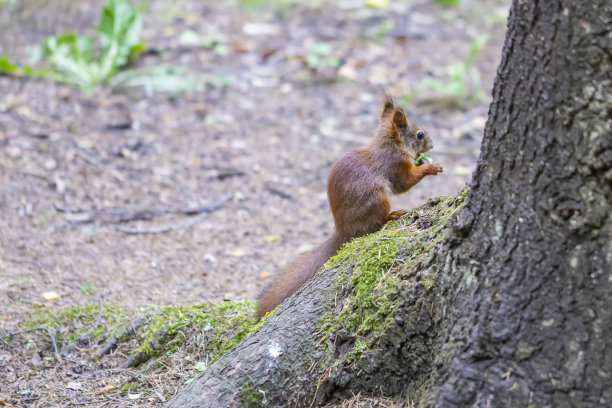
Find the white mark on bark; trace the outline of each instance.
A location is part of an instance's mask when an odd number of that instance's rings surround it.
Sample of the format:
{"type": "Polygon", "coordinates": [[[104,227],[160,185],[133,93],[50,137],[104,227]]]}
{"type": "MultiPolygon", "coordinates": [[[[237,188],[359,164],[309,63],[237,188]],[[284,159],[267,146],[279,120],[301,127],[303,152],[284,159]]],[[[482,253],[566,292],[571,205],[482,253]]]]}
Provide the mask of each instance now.
{"type": "Polygon", "coordinates": [[[273,358],[277,358],[282,354],[282,350],[281,346],[277,343],[272,343],[268,349],[268,354],[273,358]]]}
{"type": "Polygon", "coordinates": [[[555,319],[551,319],[553,318],[542,321],[542,323],[541,323],[543,327],[549,327],[553,325],[555,321],[555,319]]]}
{"type": "Polygon", "coordinates": [[[503,235],[504,230],[502,221],[496,218],[494,228],[495,229],[495,233],[492,237],[493,241],[499,241],[499,240],[503,235]]]}
{"type": "Polygon", "coordinates": [[[578,263],[578,259],[576,257],[572,257],[570,261],[570,266],[575,269],[576,267],[577,269],[578,263]]]}

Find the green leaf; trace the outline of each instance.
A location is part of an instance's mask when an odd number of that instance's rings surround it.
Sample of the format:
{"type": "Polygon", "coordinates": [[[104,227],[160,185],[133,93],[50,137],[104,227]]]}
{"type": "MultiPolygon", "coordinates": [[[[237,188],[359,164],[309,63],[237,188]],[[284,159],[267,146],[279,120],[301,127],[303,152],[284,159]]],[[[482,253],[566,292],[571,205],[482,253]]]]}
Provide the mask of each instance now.
{"type": "Polygon", "coordinates": [[[171,93],[201,91],[207,84],[214,87],[223,87],[231,84],[231,78],[227,76],[223,75],[204,74],[196,75],[190,74],[184,67],[180,67],[167,65],[158,65],[144,68],[127,70],[117,74],[108,81],[108,85],[113,88],[142,87],[148,92],[164,92],[171,93]]]}
{"type": "Polygon", "coordinates": [[[17,73],[19,66],[9,61],[8,59],[5,55],[1,54],[0,55],[0,72],[5,72],[11,74],[17,73]]]}
{"type": "Polygon", "coordinates": [[[207,368],[207,364],[204,362],[199,362],[194,365],[194,369],[200,372],[202,372],[206,370],[207,368]]]}
{"type": "Polygon", "coordinates": [[[437,0],[435,1],[439,3],[448,6],[457,6],[460,2],[462,0],[437,0]]]}
{"type": "Polygon", "coordinates": [[[308,54],[314,54],[320,56],[326,56],[330,54],[332,50],[332,45],[328,43],[324,42],[320,42],[314,44],[308,48],[308,54]]]}
{"type": "Polygon", "coordinates": [[[180,34],[179,39],[179,44],[187,46],[195,46],[200,45],[201,40],[199,34],[192,30],[185,30],[180,34]]]}
{"type": "Polygon", "coordinates": [[[435,161],[426,153],[421,153],[416,159],[416,165],[418,166],[422,164],[423,164],[424,161],[427,161],[428,163],[432,163],[435,161]]]}
{"type": "Polygon", "coordinates": [[[317,68],[320,66],[321,58],[319,55],[313,54],[307,54],[305,57],[305,61],[309,67],[314,68],[312,69],[317,68]]]}
{"type": "Polygon", "coordinates": [[[76,35],[68,33],[60,37],[50,37],[43,41],[42,47],[43,49],[43,54],[52,65],[58,70],[66,74],[71,78],[71,82],[83,87],[92,86],[96,81],[96,77],[92,71],[90,64],[86,61],[78,58],[78,54],[79,47],[76,43],[76,35]],[[78,53],[75,55],[75,50],[78,53]]]}
{"type": "Polygon", "coordinates": [[[388,6],[388,0],[366,0],[365,3],[368,6],[374,8],[384,8],[388,6]]]}
{"type": "Polygon", "coordinates": [[[144,49],[144,45],[141,41],[141,37],[143,25],[140,10],[132,6],[124,0],[108,0],[103,8],[101,17],[97,28],[102,46],[101,75],[104,79],[108,78],[121,67],[127,64],[130,58],[144,49]]]}

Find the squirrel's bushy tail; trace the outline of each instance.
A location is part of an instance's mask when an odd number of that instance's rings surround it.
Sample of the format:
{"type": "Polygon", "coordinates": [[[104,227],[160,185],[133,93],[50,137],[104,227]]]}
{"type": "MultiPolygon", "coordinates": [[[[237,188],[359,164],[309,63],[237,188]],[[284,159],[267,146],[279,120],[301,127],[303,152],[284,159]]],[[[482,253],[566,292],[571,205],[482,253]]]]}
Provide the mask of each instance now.
{"type": "Polygon", "coordinates": [[[342,236],[336,231],[328,240],[318,247],[303,254],[294,261],[285,272],[278,275],[275,279],[264,291],[259,298],[257,314],[259,318],[275,308],[300,287],[311,277],[315,274],[320,267],[341,248],[342,244],[350,239],[342,236]]]}

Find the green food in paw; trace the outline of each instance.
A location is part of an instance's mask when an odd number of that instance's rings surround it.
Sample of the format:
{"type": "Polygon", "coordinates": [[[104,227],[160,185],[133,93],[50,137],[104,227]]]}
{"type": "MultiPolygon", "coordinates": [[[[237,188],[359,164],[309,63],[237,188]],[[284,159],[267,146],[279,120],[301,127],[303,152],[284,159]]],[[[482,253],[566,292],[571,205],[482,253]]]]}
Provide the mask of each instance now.
{"type": "Polygon", "coordinates": [[[433,163],[434,161],[431,156],[430,156],[426,153],[421,153],[416,159],[416,165],[418,166],[422,164],[433,163]]]}

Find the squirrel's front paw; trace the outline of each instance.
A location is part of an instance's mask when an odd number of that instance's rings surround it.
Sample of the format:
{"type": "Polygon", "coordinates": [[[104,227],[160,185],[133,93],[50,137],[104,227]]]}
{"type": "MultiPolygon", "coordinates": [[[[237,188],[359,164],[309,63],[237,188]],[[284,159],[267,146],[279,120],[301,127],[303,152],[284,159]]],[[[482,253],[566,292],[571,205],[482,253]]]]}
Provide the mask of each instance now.
{"type": "Polygon", "coordinates": [[[439,164],[435,163],[433,164],[429,164],[427,168],[427,174],[431,175],[435,175],[438,173],[444,172],[443,171],[443,167],[439,164]]]}

